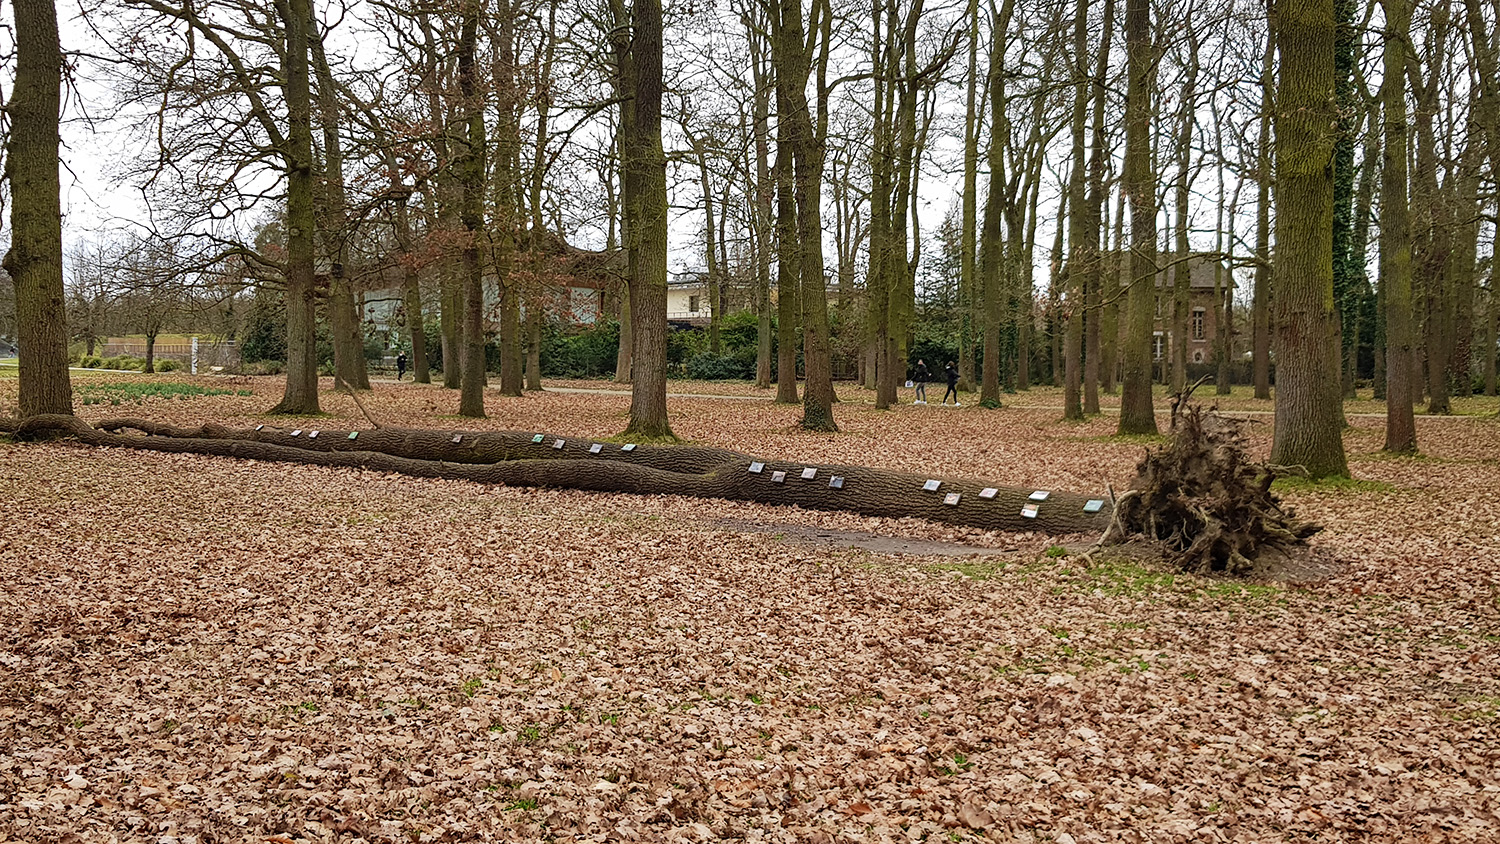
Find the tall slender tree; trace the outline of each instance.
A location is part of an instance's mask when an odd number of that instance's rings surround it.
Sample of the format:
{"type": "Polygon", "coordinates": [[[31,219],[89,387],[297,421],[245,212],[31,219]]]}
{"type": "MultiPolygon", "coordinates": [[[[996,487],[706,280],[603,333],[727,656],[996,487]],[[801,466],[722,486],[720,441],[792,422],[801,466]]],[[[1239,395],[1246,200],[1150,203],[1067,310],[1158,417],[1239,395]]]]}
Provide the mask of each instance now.
{"type": "Polygon", "coordinates": [[[1121,409],[1118,431],[1122,434],[1153,434],[1157,432],[1152,393],[1152,327],[1155,310],[1157,268],[1156,191],[1152,162],[1151,131],[1156,64],[1152,44],[1149,0],[1126,0],[1124,31],[1126,41],[1129,77],[1126,110],[1126,134],[1125,189],[1130,203],[1131,252],[1129,258],[1128,326],[1125,333],[1121,409]]]}

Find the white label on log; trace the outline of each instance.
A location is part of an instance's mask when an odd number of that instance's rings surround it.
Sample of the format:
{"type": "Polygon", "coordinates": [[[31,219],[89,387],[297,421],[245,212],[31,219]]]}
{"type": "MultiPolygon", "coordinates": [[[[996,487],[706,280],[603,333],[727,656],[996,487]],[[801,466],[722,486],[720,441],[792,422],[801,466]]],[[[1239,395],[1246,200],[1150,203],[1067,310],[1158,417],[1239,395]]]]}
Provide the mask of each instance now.
{"type": "Polygon", "coordinates": [[[960,493],[947,493],[944,499],[944,504],[950,506],[957,506],[961,497],[960,493]]]}
{"type": "Polygon", "coordinates": [[[927,480],[923,486],[923,491],[937,491],[942,483],[938,480],[927,480]]]}
{"type": "Polygon", "coordinates": [[[1036,518],[1039,511],[1039,506],[1034,503],[1024,504],[1021,510],[1021,515],[1026,518],[1036,518]]]}
{"type": "Polygon", "coordinates": [[[462,434],[455,434],[452,439],[452,443],[456,444],[461,443],[462,439],[462,434]]]}
{"type": "Polygon", "coordinates": [[[263,423],[262,425],[257,425],[255,429],[257,432],[262,430],[264,427],[263,423]]]}
{"type": "Polygon", "coordinates": [[[318,437],[319,431],[316,430],[309,432],[308,437],[310,439],[314,439],[318,437]]]}
{"type": "Polygon", "coordinates": [[[623,452],[633,452],[636,448],[636,444],[630,443],[622,446],[620,450],[623,452]]]}
{"type": "Polygon", "coordinates": [[[532,443],[539,443],[543,442],[544,438],[544,434],[536,434],[532,439],[532,443]]]}
{"type": "Polygon", "coordinates": [[[1035,490],[1027,497],[1032,501],[1045,501],[1049,496],[1051,492],[1044,490],[1035,490]]]}
{"type": "Polygon", "coordinates": [[[830,480],[829,487],[833,489],[842,489],[844,485],[844,476],[833,476],[830,480]]]}
{"type": "Polygon", "coordinates": [[[786,471],[773,471],[772,476],[772,483],[784,483],[786,476],[786,471]]]}
{"type": "Polygon", "coordinates": [[[813,467],[807,467],[802,470],[801,477],[803,479],[812,479],[816,477],[817,469],[813,467]]]}
{"type": "Polygon", "coordinates": [[[357,431],[349,433],[348,437],[349,440],[356,440],[358,436],[358,432],[357,431]]]}
{"type": "Polygon", "coordinates": [[[998,493],[998,488],[985,488],[979,493],[979,497],[983,499],[993,499],[998,493]]]}
{"type": "Polygon", "coordinates": [[[1089,499],[1083,506],[1083,511],[1086,513],[1097,513],[1101,511],[1104,504],[1104,501],[1100,499],[1089,499]]]}
{"type": "Polygon", "coordinates": [[[589,452],[592,454],[598,454],[602,452],[603,445],[599,443],[595,443],[590,446],[589,452]]]}
{"type": "Polygon", "coordinates": [[[760,462],[753,462],[749,464],[748,472],[758,474],[762,473],[764,469],[764,463],[760,462]]]}
{"type": "Polygon", "coordinates": [[[298,437],[302,433],[301,429],[294,429],[290,434],[291,437],[298,437]]]}
{"type": "Polygon", "coordinates": [[[553,449],[562,449],[565,444],[565,440],[561,439],[557,439],[553,444],[553,449]]]}

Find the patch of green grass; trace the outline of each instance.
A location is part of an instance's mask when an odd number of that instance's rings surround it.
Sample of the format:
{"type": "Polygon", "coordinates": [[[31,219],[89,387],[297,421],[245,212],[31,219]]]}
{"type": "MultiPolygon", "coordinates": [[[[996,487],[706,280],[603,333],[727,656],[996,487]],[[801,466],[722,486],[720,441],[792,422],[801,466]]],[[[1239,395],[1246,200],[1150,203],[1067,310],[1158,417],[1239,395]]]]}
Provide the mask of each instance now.
{"type": "Polygon", "coordinates": [[[1052,558],[1059,558],[1067,555],[1068,551],[1066,547],[1059,545],[1054,545],[1045,550],[1045,556],[1052,558]]]}
{"type": "Polygon", "coordinates": [[[483,685],[483,679],[476,677],[464,682],[460,688],[465,697],[473,698],[477,692],[483,685]]]}
{"type": "Polygon", "coordinates": [[[521,740],[529,743],[537,741],[541,738],[544,729],[539,725],[533,724],[525,727],[520,730],[519,736],[521,740]]]}
{"type": "Polygon", "coordinates": [[[139,404],[150,398],[171,399],[187,399],[204,396],[228,395],[251,396],[254,392],[245,388],[239,390],[211,388],[177,382],[140,381],[103,384],[83,384],[76,387],[80,402],[85,405],[135,403],[139,404]]]}
{"type": "Polygon", "coordinates": [[[1329,478],[1317,481],[1302,477],[1279,477],[1272,483],[1272,490],[1279,492],[1314,492],[1340,494],[1377,493],[1393,492],[1398,488],[1389,483],[1348,478],[1329,478]]]}
{"type": "Polygon", "coordinates": [[[1500,717],[1500,696],[1492,695],[1462,696],[1458,701],[1459,706],[1448,713],[1449,717],[1456,721],[1489,721],[1500,717]]]}
{"type": "Polygon", "coordinates": [[[1106,556],[1095,560],[1087,572],[1093,582],[1083,584],[1086,592],[1096,588],[1111,596],[1140,595],[1171,589],[1175,585],[1176,577],[1173,573],[1152,570],[1130,561],[1106,556]]]}
{"type": "Polygon", "coordinates": [[[524,797],[508,802],[504,807],[504,811],[512,811],[516,810],[523,811],[531,811],[537,809],[538,805],[537,799],[533,797],[524,797]]]}

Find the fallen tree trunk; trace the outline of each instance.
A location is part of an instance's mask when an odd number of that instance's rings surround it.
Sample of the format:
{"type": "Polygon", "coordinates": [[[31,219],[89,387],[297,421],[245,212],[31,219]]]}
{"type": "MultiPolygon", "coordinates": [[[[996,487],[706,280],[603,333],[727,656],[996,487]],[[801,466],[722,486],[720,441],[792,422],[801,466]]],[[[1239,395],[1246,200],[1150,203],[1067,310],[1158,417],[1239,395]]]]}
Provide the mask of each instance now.
{"type": "Polygon", "coordinates": [[[898,518],[909,517],[992,530],[1033,531],[1051,535],[1102,532],[1109,523],[1110,507],[1102,498],[1050,491],[1043,500],[1033,500],[1033,491],[988,485],[975,479],[933,478],[869,467],[762,460],[728,450],[691,446],[624,445],[531,432],[465,432],[383,428],[358,432],[283,428],[232,429],[215,424],[186,429],[135,419],[107,420],[95,428],[74,416],[34,416],[9,425],[20,437],[71,436],[86,444],[371,470],[493,484],[728,499],[898,518]]]}

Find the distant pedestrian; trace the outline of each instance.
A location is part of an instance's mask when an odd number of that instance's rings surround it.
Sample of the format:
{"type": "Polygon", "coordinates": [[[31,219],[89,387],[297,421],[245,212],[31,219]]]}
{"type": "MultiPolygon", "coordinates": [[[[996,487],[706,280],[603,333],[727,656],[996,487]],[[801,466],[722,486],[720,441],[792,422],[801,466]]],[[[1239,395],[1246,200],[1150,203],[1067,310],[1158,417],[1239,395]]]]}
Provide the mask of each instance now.
{"type": "Polygon", "coordinates": [[[945,366],[945,372],[947,383],[947,389],[941,402],[946,405],[949,394],[953,396],[955,408],[962,406],[958,399],[958,393],[956,388],[959,378],[958,370],[955,363],[951,361],[945,366]]]}
{"type": "Polygon", "coordinates": [[[931,379],[930,371],[922,359],[918,359],[912,377],[915,388],[915,398],[913,404],[927,405],[926,385],[931,379]]]}
{"type": "Polygon", "coordinates": [[[407,364],[407,359],[403,351],[396,356],[396,366],[398,374],[398,381],[402,380],[406,370],[407,364]]]}

